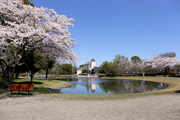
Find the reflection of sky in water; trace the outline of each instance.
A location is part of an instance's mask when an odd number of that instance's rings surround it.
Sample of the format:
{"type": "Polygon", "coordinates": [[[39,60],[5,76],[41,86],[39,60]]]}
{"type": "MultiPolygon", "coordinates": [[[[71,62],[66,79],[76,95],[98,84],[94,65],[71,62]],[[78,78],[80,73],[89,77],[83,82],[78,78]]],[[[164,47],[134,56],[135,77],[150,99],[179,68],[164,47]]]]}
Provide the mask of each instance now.
{"type": "Polygon", "coordinates": [[[60,92],[66,94],[118,94],[133,93],[144,92],[153,91],[166,88],[167,86],[166,84],[162,83],[151,82],[145,81],[126,80],[105,80],[97,78],[79,78],[79,80],[77,81],[72,81],[70,82],[76,84],[74,85],[73,86],[61,89],[60,92]]]}
{"type": "Polygon", "coordinates": [[[103,92],[101,88],[98,86],[96,86],[96,90],[94,91],[90,88],[92,87],[89,88],[84,86],[78,85],[77,84],[75,89],[71,88],[64,88],[60,90],[61,93],[68,94],[111,94],[111,92],[106,92],[108,93],[103,92]]]}
{"type": "Polygon", "coordinates": [[[102,89],[99,87],[99,83],[106,82],[110,81],[108,80],[106,80],[94,78],[79,78],[78,81],[72,81],[70,82],[76,84],[70,87],[61,89],[60,91],[61,93],[70,94],[113,94],[110,92],[104,93],[102,89]]]}

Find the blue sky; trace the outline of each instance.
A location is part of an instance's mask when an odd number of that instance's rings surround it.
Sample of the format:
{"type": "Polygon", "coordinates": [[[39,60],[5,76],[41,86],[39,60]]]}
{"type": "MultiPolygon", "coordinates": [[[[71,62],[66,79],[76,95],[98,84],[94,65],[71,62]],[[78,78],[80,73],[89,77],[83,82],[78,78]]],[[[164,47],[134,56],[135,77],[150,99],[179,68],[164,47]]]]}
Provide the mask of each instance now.
{"type": "Polygon", "coordinates": [[[79,59],[76,63],[80,65],[85,63],[93,58],[96,60],[97,67],[99,66],[105,61],[112,61],[117,54],[126,56],[130,59],[134,55],[138,56],[142,59],[146,59],[148,60],[161,53],[169,52],[173,52],[177,53],[177,58],[180,59],[180,0],[30,0],[38,7],[45,7],[54,9],[57,13],[65,15],[69,18],[73,18],[76,20],[72,23],[76,26],[74,28],[70,28],[71,37],[75,39],[77,44],[74,49],[74,51],[79,59]]]}

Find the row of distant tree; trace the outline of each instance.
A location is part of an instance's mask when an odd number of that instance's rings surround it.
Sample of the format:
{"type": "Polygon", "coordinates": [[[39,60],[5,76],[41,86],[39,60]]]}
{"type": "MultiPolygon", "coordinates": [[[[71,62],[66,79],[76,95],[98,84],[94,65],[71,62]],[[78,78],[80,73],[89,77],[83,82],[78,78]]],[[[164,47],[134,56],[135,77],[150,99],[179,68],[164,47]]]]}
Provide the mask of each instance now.
{"type": "MultiPolygon", "coordinates": [[[[117,54],[112,62],[110,62],[106,61],[102,63],[100,67],[99,68],[99,73],[102,74],[106,74],[111,76],[115,76],[127,74],[134,75],[160,75],[173,74],[171,75],[178,73],[180,70],[180,63],[178,59],[176,59],[176,53],[172,52],[168,52],[170,53],[159,54],[161,55],[154,57],[154,59],[149,61],[141,59],[140,57],[136,56],[131,57],[131,60],[127,59],[129,58],[124,56],[118,55],[117,54]]],[[[35,74],[36,72],[45,71],[46,75],[47,76],[49,72],[52,74],[63,75],[67,75],[76,74],[78,68],[70,63],[67,63],[62,64],[56,63],[55,65],[55,59],[46,57],[47,56],[42,56],[41,52],[39,51],[35,51],[33,52],[29,52],[27,56],[25,57],[24,62],[28,64],[26,64],[20,65],[16,67],[16,75],[17,77],[19,73],[30,71],[30,72],[35,74]]],[[[82,73],[87,73],[87,68],[85,67],[82,71],[82,73]]],[[[80,65],[81,68],[87,64],[82,64],[84,65],[80,65]]],[[[93,71],[90,71],[91,74],[93,74],[93,71]]]]}
{"type": "MultiPolygon", "coordinates": [[[[176,53],[174,52],[167,52],[154,57],[154,59],[152,60],[148,60],[148,61],[137,56],[133,56],[129,61],[128,57],[123,56],[119,55],[116,55],[114,59],[110,62],[106,61],[102,63],[98,70],[99,72],[99,74],[106,74],[110,76],[127,75],[146,75],[150,76],[161,75],[168,75],[166,74],[174,75],[179,73],[180,69],[180,60],[176,59],[176,53]]],[[[76,74],[77,68],[78,67],[71,65],[73,64],[64,63],[66,64],[57,64],[56,70],[55,69],[53,69],[52,68],[51,73],[56,73],[54,72],[57,71],[57,74],[61,75],[65,75],[76,74]]],[[[83,64],[79,66],[85,68],[82,70],[82,74],[87,74],[88,71],[86,65],[87,67],[87,64],[83,64]]],[[[93,71],[89,71],[90,75],[91,74],[95,73],[93,71]]]]}
{"type": "Polygon", "coordinates": [[[164,75],[171,74],[175,74],[179,73],[180,69],[180,60],[176,59],[176,53],[174,52],[167,52],[154,57],[154,59],[152,60],[144,60],[137,56],[133,56],[130,60],[126,57],[121,55],[116,55],[113,61],[111,62],[106,61],[102,63],[102,64],[99,68],[99,73],[106,74],[112,76],[123,75],[127,74],[144,75],[156,75],[160,74],[164,75]]]}

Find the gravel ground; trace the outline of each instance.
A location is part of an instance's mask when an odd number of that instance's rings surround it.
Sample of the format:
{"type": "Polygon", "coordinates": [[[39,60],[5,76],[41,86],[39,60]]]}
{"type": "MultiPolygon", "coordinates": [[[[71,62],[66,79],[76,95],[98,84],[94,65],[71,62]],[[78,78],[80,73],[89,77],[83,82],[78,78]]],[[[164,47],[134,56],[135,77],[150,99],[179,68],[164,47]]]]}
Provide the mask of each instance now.
{"type": "Polygon", "coordinates": [[[128,99],[110,100],[91,100],[73,99],[69,99],[53,97],[44,97],[40,96],[30,97],[16,97],[1,99],[0,102],[0,120],[19,120],[17,119],[26,120],[180,120],[180,94],[170,94],[168,95],[152,95],[141,97],[128,99]]]}

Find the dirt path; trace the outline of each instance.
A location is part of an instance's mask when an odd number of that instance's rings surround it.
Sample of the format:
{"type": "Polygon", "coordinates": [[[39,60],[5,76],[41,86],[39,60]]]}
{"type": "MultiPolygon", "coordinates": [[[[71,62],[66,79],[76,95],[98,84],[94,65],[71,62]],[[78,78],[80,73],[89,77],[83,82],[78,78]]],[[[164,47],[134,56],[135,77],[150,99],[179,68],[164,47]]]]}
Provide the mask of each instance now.
{"type": "Polygon", "coordinates": [[[110,100],[94,100],[68,99],[49,97],[44,97],[40,96],[32,97],[8,98],[0,100],[0,120],[19,120],[17,119],[26,120],[180,120],[180,94],[173,94],[171,95],[154,95],[135,98],[130,99],[110,100]]]}

